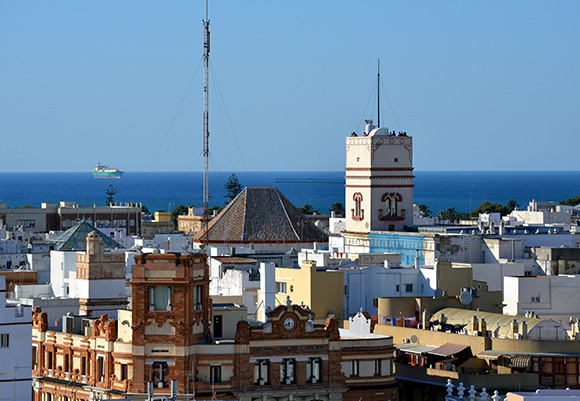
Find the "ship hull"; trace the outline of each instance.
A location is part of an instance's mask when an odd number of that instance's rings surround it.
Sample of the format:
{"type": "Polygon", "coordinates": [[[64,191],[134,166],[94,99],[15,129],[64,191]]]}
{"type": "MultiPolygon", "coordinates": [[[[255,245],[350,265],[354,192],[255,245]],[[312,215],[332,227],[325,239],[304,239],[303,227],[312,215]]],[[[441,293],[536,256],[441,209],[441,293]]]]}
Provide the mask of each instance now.
{"type": "Polygon", "coordinates": [[[93,172],[93,178],[110,179],[118,179],[122,178],[123,172],[119,171],[115,171],[117,172],[93,172]]]}

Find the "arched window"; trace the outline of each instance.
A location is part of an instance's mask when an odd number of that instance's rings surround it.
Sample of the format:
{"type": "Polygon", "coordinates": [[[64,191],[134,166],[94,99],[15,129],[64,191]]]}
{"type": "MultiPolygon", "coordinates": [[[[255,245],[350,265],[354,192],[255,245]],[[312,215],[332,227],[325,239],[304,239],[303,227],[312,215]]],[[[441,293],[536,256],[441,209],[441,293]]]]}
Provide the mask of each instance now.
{"type": "Polygon", "coordinates": [[[362,209],[362,198],[363,200],[362,194],[357,192],[358,193],[354,193],[353,197],[354,203],[354,209],[352,209],[352,218],[356,220],[362,220],[364,211],[362,209]]]}
{"type": "Polygon", "coordinates": [[[399,205],[402,200],[402,196],[398,193],[384,193],[381,198],[384,205],[382,209],[379,209],[379,219],[384,220],[399,220],[404,218],[405,212],[404,210],[400,211],[399,209],[399,205]]]}
{"type": "Polygon", "coordinates": [[[385,200],[385,216],[390,216],[392,215],[391,206],[391,197],[387,197],[385,200]]]}

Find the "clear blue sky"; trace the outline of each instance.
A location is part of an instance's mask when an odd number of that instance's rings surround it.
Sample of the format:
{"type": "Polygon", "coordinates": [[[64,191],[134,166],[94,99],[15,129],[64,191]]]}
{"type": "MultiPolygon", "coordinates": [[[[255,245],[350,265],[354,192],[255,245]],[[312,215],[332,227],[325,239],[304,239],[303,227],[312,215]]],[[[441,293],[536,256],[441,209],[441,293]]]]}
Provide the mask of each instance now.
{"type": "MultiPolygon", "coordinates": [[[[210,125],[211,169],[225,171],[343,170],[345,139],[352,131],[362,132],[364,118],[376,118],[373,89],[379,57],[384,88],[381,124],[414,135],[416,170],[578,170],[580,139],[580,1],[411,1],[219,1],[210,1],[212,60],[210,125]],[[388,94],[395,116],[385,98],[388,94]]],[[[124,171],[202,171],[202,70],[204,1],[84,1],[0,1],[0,120],[1,144],[0,171],[90,171],[95,163],[117,164],[124,171]]]]}

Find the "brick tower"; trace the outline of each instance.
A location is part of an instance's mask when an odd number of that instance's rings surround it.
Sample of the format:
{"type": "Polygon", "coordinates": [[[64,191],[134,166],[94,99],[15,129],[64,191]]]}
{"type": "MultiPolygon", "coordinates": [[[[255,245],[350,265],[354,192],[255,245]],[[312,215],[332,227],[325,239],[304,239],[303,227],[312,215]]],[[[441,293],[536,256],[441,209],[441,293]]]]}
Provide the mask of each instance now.
{"type": "Polygon", "coordinates": [[[75,283],[76,289],[75,294],[79,299],[80,315],[99,316],[104,314],[116,318],[118,309],[125,309],[127,302],[126,297],[125,258],[123,253],[106,253],[102,236],[94,231],[86,236],[86,253],[78,253],[76,263],[76,278],[75,283]]]}
{"type": "Polygon", "coordinates": [[[143,254],[135,256],[136,262],[133,268],[132,287],[132,319],[133,391],[146,392],[147,382],[153,381],[156,392],[169,392],[170,380],[178,380],[178,392],[187,394],[191,391],[196,374],[195,356],[197,343],[205,341],[209,334],[210,309],[209,290],[209,278],[205,255],[143,254]]]}

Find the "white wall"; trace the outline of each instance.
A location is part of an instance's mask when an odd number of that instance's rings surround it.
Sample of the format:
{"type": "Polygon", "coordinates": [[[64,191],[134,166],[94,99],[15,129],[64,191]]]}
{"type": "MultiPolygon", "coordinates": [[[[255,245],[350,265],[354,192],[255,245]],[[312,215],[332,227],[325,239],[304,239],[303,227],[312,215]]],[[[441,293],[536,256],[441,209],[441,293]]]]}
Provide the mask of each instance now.
{"type": "Polygon", "coordinates": [[[37,270],[37,279],[39,284],[47,284],[50,280],[50,255],[47,251],[46,253],[27,253],[26,256],[28,263],[30,266],[31,270],[37,270]]]}
{"type": "Polygon", "coordinates": [[[276,276],[274,263],[260,263],[260,293],[261,302],[258,313],[258,320],[265,322],[266,320],[266,310],[269,308],[275,308],[276,304],[275,295],[275,282],[276,276]]]}
{"type": "Polygon", "coordinates": [[[513,263],[495,263],[471,264],[472,268],[473,280],[486,282],[488,285],[488,291],[503,291],[504,281],[504,277],[509,276],[525,276],[525,268],[523,262],[515,262],[513,263]]]}
{"type": "Polygon", "coordinates": [[[559,317],[563,316],[570,317],[580,317],[580,275],[562,275],[558,276],[528,277],[504,277],[504,302],[507,306],[503,309],[505,314],[516,315],[523,315],[527,311],[533,311],[538,315],[544,318],[549,317],[559,317]],[[537,299],[539,296],[539,303],[537,299]]]}
{"type": "Polygon", "coordinates": [[[50,251],[50,283],[52,287],[54,295],[57,297],[68,297],[68,291],[67,291],[69,283],[68,277],[71,272],[76,272],[76,259],[77,251],[50,251]]]}
{"type": "Polygon", "coordinates": [[[31,375],[32,363],[31,354],[32,333],[31,308],[26,306],[12,305],[7,306],[5,297],[6,293],[5,277],[0,277],[0,322],[0,333],[8,335],[8,347],[0,347],[0,391],[1,399],[6,400],[14,400],[29,401],[31,397],[32,380],[31,375]]]}
{"type": "Polygon", "coordinates": [[[345,292],[344,309],[345,307],[345,318],[349,317],[360,311],[360,307],[372,315],[378,315],[378,308],[373,306],[373,299],[383,297],[408,297],[433,296],[433,290],[422,273],[422,269],[387,269],[383,266],[371,266],[358,269],[344,270],[345,292]],[[406,292],[406,284],[412,285],[412,291],[406,292]],[[397,292],[397,285],[400,287],[397,292]]]}

